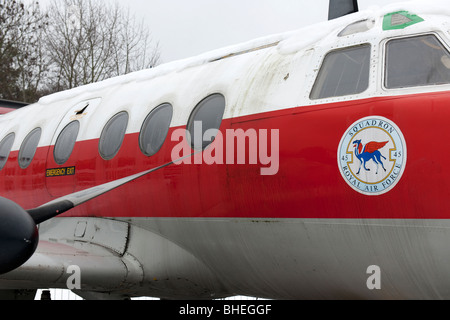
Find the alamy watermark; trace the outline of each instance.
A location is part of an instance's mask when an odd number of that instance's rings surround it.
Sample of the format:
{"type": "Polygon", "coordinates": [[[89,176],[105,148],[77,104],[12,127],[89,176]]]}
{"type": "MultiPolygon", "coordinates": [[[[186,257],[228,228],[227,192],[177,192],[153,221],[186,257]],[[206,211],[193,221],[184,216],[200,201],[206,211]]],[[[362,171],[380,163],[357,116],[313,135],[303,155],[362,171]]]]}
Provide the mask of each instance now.
{"type": "Polygon", "coordinates": [[[381,268],[376,265],[372,265],[367,268],[366,273],[370,275],[366,281],[366,285],[369,290],[380,290],[381,288],[381,268]]]}
{"type": "Polygon", "coordinates": [[[67,289],[72,290],[76,289],[79,290],[81,289],[81,269],[79,266],[75,265],[69,265],[67,269],[67,274],[70,274],[66,281],[66,285],[67,289]]]}
{"type": "Polygon", "coordinates": [[[193,140],[194,149],[199,150],[204,149],[203,152],[197,152],[191,157],[186,157],[192,153],[191,144],[191,136],[190,132],[183,129],[177,129],[172,133],[171,140],[175,142],[179,142],[172,150],[171,157],[175,164],[205,164],[209,165],[218,164],[238,164],[261,165],[260,172],[261,175],[276,175],[279,170],[279,138],[280,134],[278,129],[248,129],[244,131],[243,129],[227,129],[223,135],[221,131],[214,129],[209,129],[203,132],[202,125],[200,121],[194,123],[193,140]],[[205,142],[210,144],[205,148],[205,142]],[[183,160],[177,161],[182,158],[183,160]]]}

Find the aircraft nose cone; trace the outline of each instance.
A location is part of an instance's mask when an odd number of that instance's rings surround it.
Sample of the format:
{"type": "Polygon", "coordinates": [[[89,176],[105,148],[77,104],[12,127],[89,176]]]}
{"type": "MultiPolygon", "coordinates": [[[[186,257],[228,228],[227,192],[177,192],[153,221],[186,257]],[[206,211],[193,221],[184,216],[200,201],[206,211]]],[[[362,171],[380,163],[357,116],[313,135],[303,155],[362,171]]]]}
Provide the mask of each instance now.
{"type": "Polygon", "coordinates": [[[13,270],[21,265],[29,259],[33,254],[37,246],[39,238],[37,227],[30,215],[22,208],[12,201],[4,198],[0,198],[0,274],[2,274],[13,270]]]}

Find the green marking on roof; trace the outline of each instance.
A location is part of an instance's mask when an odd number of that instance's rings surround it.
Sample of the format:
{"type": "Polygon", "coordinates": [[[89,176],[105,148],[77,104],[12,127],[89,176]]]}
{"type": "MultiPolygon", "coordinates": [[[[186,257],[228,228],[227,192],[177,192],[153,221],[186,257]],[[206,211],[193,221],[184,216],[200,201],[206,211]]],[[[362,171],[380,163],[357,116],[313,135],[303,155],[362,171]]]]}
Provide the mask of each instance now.
{"type": "Polygon", "coordinates": [[[407,11],[399,11],[397,12],[389,13],[384,16],[383,25],[383,30],[388,30],[403,29],[417,23],[424,21],[422,18],[414,14],[412,14],[407,11]]]}

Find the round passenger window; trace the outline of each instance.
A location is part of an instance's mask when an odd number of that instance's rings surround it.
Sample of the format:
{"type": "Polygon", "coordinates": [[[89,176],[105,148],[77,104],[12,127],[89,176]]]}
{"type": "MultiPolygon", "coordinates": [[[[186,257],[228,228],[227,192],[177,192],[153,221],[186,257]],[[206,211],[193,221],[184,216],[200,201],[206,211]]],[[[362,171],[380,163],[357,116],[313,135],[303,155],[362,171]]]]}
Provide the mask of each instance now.
{"type": "Polygon", "coordinates": [[[146,118],[143,124],[140,134],[139,139],[139,143],[141,151],[146,155],[151,156],[157,153],[161,148],[167,136],[172,118],[173,114],[173,110],[172,105],[168,104],[163,104],[154,109],[146,118]]]}
{"type": "Polygon", "coordinates": [[[69,158],[73,150],[79,131],[80,125],[79,121],[73,121],[66,126],[61,132],[56,141],[54,149],[54,156],[55,162],[59,165],[63,165],[69,158]]]}
{"type": "Polygon", "coordinates": [[[26,169],[30,164],[32,161],[36,151],[41,135],[41,128],[36,128],[27,135],[22,144],[19,152],[19,156],[18,161],[19,161],[19,165],[22,169],[26,169]]]}
{"type": "Polygon", "coordinates": [[[203,100],[197,105],[192,113],[188,122],[187,129],[190,134],[188,136],[190,139],[191,147],[196,150],[200,150],[205,149],[208,145],[212,143],[219,130],[223,118],[225,107],[225,99],[223,95],[219,94],[214,94],[209,96],[203,100]],[[212,138],[209,140],[205,136],[205,132],[209,130],[214,130],[208,132],[208,136],[212,138]]]}
{"type": "Polygon", "coordinates": [[[9,157],[10,152],[14,142],[15,137],[15,133],[9,133],[0,143],[0,171],[4,167],[9,157]]]}
{"type": "Polygon", "coordinates": [[[101,135],[99,145],[99,152],[103,159],[108,160],[113,159],[118,152],[122,144],[125,135],[129,117],[127,112],[120,112],[111,118],[106,125],[101,135]]]}

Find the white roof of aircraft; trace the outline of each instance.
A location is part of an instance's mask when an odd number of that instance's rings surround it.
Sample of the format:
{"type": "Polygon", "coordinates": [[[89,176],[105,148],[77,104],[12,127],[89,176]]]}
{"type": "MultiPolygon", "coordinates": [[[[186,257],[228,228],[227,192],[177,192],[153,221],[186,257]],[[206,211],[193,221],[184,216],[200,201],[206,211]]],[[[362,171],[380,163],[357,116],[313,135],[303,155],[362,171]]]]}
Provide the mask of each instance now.
{"type": "Polygon", "coordinates": [[[45,105],[64,99],[71,98],[83,92],[92,92],[100,90],[110,86],[145,81],[172,73],[178,73],[185,69],[205,64],[231,56],[271,46],[276,46],[279,54],[290,54],[295,53],[320,42],[322,44],[326,42],[330,35],[339,28],[343,28],[352,23],[363,20],[370,19],[377,22],[387,14],[398,11],[408,11],[415,14],[433,16],[450,16],[450,8],[448,0],[417,0],[407,2],[390,4],[382,8],[378,7],[374,7],[330,21],[326,21],[297,30],[280,34],[272,35],[236,45],[231,46],[208,52],[201,55],[161,65],[151,69],[136,72],[76,88],[51,95],[41,98],[38,104],[45,105]]]}

